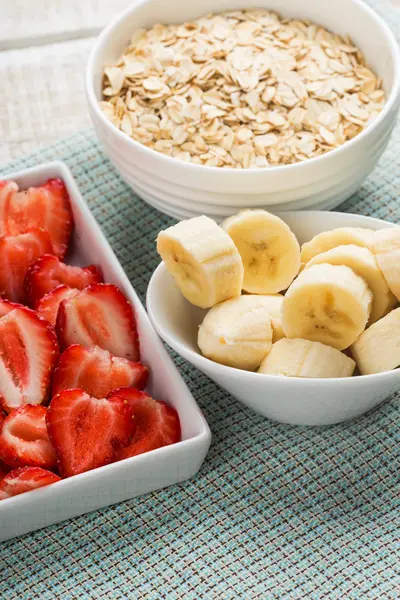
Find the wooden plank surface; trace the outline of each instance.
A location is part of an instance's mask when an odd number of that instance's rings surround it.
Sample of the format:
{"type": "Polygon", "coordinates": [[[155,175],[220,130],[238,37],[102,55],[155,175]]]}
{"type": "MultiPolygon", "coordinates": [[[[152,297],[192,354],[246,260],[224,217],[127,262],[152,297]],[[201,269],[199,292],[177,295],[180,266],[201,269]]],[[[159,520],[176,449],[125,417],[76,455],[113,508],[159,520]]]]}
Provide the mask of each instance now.
{"type": "Polygon", "coordinates": [[[87,111],[84,90],[84,69],[90,49],[93,43],[93,38],[89,38],[28,49],[0,52],[0,78],[2,82],[2,93],[0,99],[0,132],[3,142],[0,146],[0,165],[8,162],[20,154],[34,151],[38,147],[50,144],[73,133],[81,128],[91,126],[87,111]]]}
{"type": "Polygon", "coordinates": [[[132,4],[134,0],[0,0],[0,49],[23,48],[42,45],[53,42],[88,37],[95,35],[119,13],[132,4]]]}
{"type": "Polygon", "coordinates": [[[21,154],[32,152],[41,146],[50,144],[91,124],[88,116],[84,91],[84,70],[91,47],[98,32],[123,10],[132,4],[131,0],[0,0],[0,79],[2,83],[2,93],[0,97],[0,164],[4,164],[21,154]]]}

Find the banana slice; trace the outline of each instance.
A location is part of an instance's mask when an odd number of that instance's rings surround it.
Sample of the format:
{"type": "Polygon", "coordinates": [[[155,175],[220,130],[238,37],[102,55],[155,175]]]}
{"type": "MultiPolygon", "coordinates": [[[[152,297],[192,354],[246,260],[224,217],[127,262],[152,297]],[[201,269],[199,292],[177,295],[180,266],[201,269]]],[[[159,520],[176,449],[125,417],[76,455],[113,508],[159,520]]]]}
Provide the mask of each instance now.
{"type": "Polygon", "coordinates": [[[243,289],[249,293],[258,294],[274,294],[287,288],[299,271],[300,265],[300,249],[298,241],[286,223],[279,218],[263,210],[246,210],[226,219],[222,225],[231,237],[239,251],[242,258],[244,269],[243,289]]]}
{"type": "Polygon", "coordinates": [[[245,295],[240,297],[228,300],[213,307],[206,315],[199,329],[198,336],[198,345],[204,356],[216,362],[241,369],[250,370],[256,370],[271,347],[272,343],[272,328],[271,317],[262,297],[245,295]]]}
{"type": "Polygon", "coordinates": [[[365,281],[347,266],[335,266],[328,264],[312,266],[304,270],[290,287],[284,298],[282,310],[282,327],[287,338],[301,338],[320,342],[338,349],[342,350],[351,345],[364,330],[370,315],[372,300],[372,294],[365,281]]]}
{"type": "Polygon", "coordinates": [[[398,300],[400,300],[400,227],[394,227],[375,231],[374,233],[371,248],[375,254],[379,266],[391,291],[392,291],[398,300]]]}
{"type": "Polygon", "coordinates": [[[360,373],[364,375],[388,371],[400,366],[400,308],[397,308],[381,319],[372,325],[365,331],[360,336],[351,348],[351,352],[358,366],[360,373]]]}
{"type": "Polygon", "coordinates": [[[315,256],[338,246],[351,244],[362,247],[369,247],[373,233],[373,229],[350,227],[343,227],[323,232],[313,237],[310,241],[303,244],[301,248],[301,263],[306,264],[315,256]]]}
{"type": "Polygon", "coordinates": [[[281,317],[282,306],[284,297],[280,294],[273,294],[269,295],[260,295],[254,296],[260,299],[270,315],[272,320],[272,326],[273,336],[272,341],[275,342],[279,340],[284,337],[284,333],[282,328],[281,317]]]}
{"type": "Polygon", "coordinates": [[[336,349],[318,342],[301,339],[283,339],[273,344],[272,348],[262,362],[258,372],[266,374],[290,377],[327,378],[346,377],[350,377],[353,373],[356,363],[352,359],[336,349]]]}
{"type": "MultiPolygon", "coordinates": [[[[396,298],[391,292],[384,278],[373,253],[367,248],[350,244],[338,246],[320,254],[311,259],[306,265],[306,269],[316,264],[344,265],[350,267],[354,272],[365,280],[373,295],[373,300],[371,309],[370,322],[375,322],[383,316],[395,306],[396,302],[396,298]]],[[[400,266],[400,257],[399,259],[399,268],[400,266]]]]}
{"type": "Polygon", "coordinates": [[[241,292],[243,279],[243,267],[241,258],[237,249],[228,234],[211,219],[205,216],[200,216],[179,223],[159,233],[157,240],[157,250],[164,262],[167,269],[174,278],[178,287],[186,299],[193,304],[202,308],[208,308],[229,298],[239,296],[241,292]]]}

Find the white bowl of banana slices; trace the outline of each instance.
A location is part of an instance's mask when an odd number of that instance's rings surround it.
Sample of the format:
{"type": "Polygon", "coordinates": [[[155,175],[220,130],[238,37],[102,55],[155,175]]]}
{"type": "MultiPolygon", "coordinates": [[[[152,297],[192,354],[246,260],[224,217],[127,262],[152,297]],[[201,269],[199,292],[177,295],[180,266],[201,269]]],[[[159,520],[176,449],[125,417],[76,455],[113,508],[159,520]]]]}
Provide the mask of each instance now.
{"type": "Polygon", "coordinates": [[[299,425],[328,425],[356,417],[380,403],[400,387],[400,307],[400,228],[390,223],[358,215],[319,211],[289,212],[273,215],[263,210],[245,210],[219,224],[205,216],[185,220],[159,233],[156,246],[163,261],[155,271],[148,286],[147,309],[155,329],[168,345],[244,404],[273,420],[299,425]]]}

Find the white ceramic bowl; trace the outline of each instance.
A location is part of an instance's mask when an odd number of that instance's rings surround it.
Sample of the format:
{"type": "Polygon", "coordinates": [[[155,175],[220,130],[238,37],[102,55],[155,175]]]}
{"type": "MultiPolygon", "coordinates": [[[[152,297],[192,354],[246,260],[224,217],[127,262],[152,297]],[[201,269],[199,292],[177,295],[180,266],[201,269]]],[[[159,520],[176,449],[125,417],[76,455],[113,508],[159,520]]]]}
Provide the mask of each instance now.
{"type": "MultiPolygon", "coordinates": [[[[183,297],[162,262],[154,273],[148,286],[147,301],[148,314],[157,332],[175,351],[250,408],[274,420],[299,425],[326,425],[339,422],[358,416],[378,404],[400,387],[400,370],[365,376],[336,379],[287,378],[245,371],[218,364],[202,356],[197,345],[197,331],[206,311],[193,306],[183,297]]],[[[287,212],[279,215],[287,222],[302,244],[320,232],[343,226],[365,227],[375,229],[394,226],[387,222],[358,215],[329,212],[308,211],[304,212],[287,212]]]]}
{"type": "Polygon", "coordinates": [[[9,178],[15,180],[23,190],[32,185],[38,185],[50,177],[61,177],[65,183],[70,196],[75,224],[72,246],[72,254],[68,256],[68,262],[80,265],[95,264],[101,267],[106,282],[119,286],[134,307],[139,333],[142,360],[150,369],[149,393],[168,402],[179,412],[183,441],[74,476],[48,486],[0,501],[0,541],[112,504],[180,482],[194,475],[201,466],[210,445],[210,431],[198,406],[149,321],[146,312],[100,228],[80,194],[68,167],[59,161],[20,172],[7,174],[9,178]]]}
{"type": "Polygon", "coordinates": [[[373,168],[387,144],[395,121],[400,99],[400,56],[396,40],[384,22],[369,7],[359,0],[304,0],[299,4],[298,0],[258,0],[257,6],[275,10],[284,15],[313,20],[341,34],[349,34],[364,53],[370,65],[383,80],[387,101],[384,109],[374,123],[358,136],[341,147],[320,157],[293,165],[256,170],[223,169],[190,164],[162,155],[136,142],[113,126],[103,114],[98,105],[101,95],[101,82],[104,63],[117,59],[126,47],[133,32],[142,27],[147,28],[158,22],[177,23],[196,18],[206,13],[253,6],[249,0],[194,0],[185,3],[180,0],[139,0],[105,29],[95,43],[86,70],[86,87],[89,111],[97,133],[107,154],[124,180],[147,202],[165,213],[179,218],[206,214],[220,219],[245,207],[262,207],[277,210],[290,210],[308,208],[332,208],[351,195],[373,168]]]}

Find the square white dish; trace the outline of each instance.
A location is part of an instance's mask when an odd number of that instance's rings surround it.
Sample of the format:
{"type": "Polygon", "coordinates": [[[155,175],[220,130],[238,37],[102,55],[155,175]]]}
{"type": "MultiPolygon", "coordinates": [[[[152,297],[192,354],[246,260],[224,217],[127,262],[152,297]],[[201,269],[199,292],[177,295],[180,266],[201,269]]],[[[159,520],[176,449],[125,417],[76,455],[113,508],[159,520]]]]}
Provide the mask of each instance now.
{"type": "Polygon", "coordinates": [[[209,449],[211,438],[210,430],[198,406],[150,322],[146,312],[113,251],[82,197],[68,167],[63,162],[53,162],[19,172],[9,173],[1,177],[15,180],[22,189],[39,184],[52,177],[59,177],[64,181],[69,193],[75,222],[72,249],[67,258],[67,262],[79,265],[97,264],[102,270],[105,282],[117,285],[132,304],[136,317],[140,341],[141,361],[149,367],[150,379],[146,390],[156,398],[164,400],[178,411],[182,430],[182,441],[144,454],[117,462],[5,500],[0,501],[0,541],[15,537],[67,519],[183,481],[193,476],[199,469],[209,449]]]}

